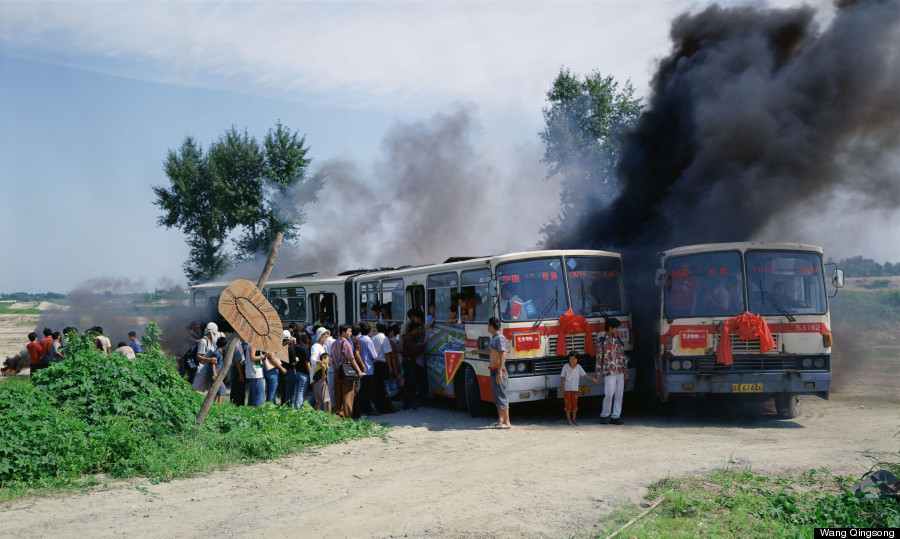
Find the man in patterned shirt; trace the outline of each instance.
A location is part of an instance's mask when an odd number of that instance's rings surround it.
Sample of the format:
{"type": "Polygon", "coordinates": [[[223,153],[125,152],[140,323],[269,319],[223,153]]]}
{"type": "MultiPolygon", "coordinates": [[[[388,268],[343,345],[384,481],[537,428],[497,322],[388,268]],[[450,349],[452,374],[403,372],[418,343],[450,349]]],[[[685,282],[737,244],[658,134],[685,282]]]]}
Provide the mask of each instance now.
{"type": "Polygon", "coordinates": [[[509,405],[507,394],[508,374],[505,368],[507,345],[507,341],[501,331],[501,321],[496,317],[491,317],[488,322],[488,329],[491,335],[489,347],[490,357],[491,386],[495,404],[498,410],[498,417],[497,428],[510,428],[509,405]]]}
{"type": "Polygon", "coordinates": [[[614,318],[608,318],[606,322],[606,336],[603,340],[597,356],[596,372],[603,377],[604,389],[604,397],[601,415],[601,424],[611,424],[620,425],[624,424],[620,419],[625,381],[628,377],[627,360],[624,351],[624,346],[618,335],[619,320],[614,318]]]}

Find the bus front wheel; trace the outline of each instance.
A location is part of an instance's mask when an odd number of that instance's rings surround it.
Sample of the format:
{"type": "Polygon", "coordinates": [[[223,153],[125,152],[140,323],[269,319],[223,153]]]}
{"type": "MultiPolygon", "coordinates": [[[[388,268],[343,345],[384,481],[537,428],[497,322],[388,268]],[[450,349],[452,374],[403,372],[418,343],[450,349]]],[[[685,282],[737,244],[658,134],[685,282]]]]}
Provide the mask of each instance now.
{"type": "Polygon", "coordinates": [[[485,415],[484,402],[481,399],[480,390],[476,374],[474,368],[470,365],[466,365],[465,376],[465,394],[467,406],[472,417],[477,417],[485,415]]]}
{"type": "Polygon", "coordinates": [[[781,418],[788,419],[793,419],[799,417],[801,410],[801,396],[790,394],[781,396],[775,398],[775,407],[778,414],[781,418]]]}

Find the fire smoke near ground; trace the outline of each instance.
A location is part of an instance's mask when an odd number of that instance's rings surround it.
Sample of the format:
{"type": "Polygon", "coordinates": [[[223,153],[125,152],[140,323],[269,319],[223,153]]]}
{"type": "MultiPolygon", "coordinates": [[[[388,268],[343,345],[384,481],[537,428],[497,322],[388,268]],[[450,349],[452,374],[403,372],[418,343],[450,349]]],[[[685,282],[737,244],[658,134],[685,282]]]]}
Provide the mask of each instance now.
{"type": "Polygon", "coordinates": [[[643,261],[658,250],[693,243],[756,240],[794,240],[789,232],[772,225],[804,215],[823,221],[821,210],[834,196],[847,196],[864,208],[894,209],[900,201],[900,170],[890,165],[900,147],[900,1],[865,0],[843,3],[827,28],[819,30],[811,8],[775,10],[752,7],[724,8],[714,5],[698,13],[681,15],[671,25],[672,52],[658,64],[647,109],[626,144],[618,173],[623,190],[613,204],[586,218],[586,224],[556,244],[562,248],[589,247],[641,252],[643,261]]]}

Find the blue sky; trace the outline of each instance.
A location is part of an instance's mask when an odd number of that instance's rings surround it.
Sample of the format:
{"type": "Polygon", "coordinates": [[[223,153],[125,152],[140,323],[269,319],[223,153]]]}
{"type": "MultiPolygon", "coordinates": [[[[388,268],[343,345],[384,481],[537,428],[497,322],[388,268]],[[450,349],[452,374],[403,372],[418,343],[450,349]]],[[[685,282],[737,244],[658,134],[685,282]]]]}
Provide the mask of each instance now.
{"type": "MultiPolygon", "coordinates": [[[[141,2],[1,2],[0,9],[0,240],[3,256],[0,291],[67,291],[86,283],[129,291],[186,283],[180,266],[188,254],[181,231],[157,228],[152,186],[167,184],[161,165],[168,149],[177,148],[187,134],[207,146],[233,124],[261,140],[277,120],[306,136],[314,168],[337,162],[350,165],[361,182],[390,197],[390,187],[376,171],[385,158],[385,136],[402,126],[431,125],[444,116],[465,113],[467,139],[475,148],[479,171],[488,171],[529,218],[501,224],[497,235],[473,234],[445,245],[432,241],[409,260],[373,260],[378,250],[351,243],[342,264],[358,265],[417,263],[458,254],[478,254],[533,248],[541,224],[554,213],[554,182],[542,182],[540,138],[544,92],[562,65],[582,74],[597,69],[622,81],[630,78],[640,95],[645,95],[655,60],[667,52],[669,21],[679,13],[704,6],[705,2],[619,1],[583,2],[141,2]]],[[[337,230],[328,217],[335,210],[327,193],[319,205],[306,209],[310,220],[300,234],[325,249],[337,230]]],[[[897,260],[900,253],[873,249],[868,239],[835,237],[835,253],[897,260]]],[[[386,222],[368,223],[370,235],[352,234],[365,244],[399,229],[386,222]]],[[[308,254],[301,244],[280,270],[308,254]]],[[[817,2],[827,19],[830,2],[817,2]]],[[[888,231],[900,229],[896,220],[888,220],[888,231]]]]}

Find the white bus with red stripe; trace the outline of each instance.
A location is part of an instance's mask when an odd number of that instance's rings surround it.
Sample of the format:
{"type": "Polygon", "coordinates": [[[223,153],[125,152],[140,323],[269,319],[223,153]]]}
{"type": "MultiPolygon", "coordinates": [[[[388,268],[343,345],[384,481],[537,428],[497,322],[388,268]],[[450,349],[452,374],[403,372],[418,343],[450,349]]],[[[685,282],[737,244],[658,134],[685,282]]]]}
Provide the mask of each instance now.
{"type": "Polygon", "coordinates": [[[794,243],[741,242],[681,247],[662,252],[656,282],[660,289],[657,341],[653,372],[657,397],[664,403],[675,396],[717,394],[751,394],[761,399],[774,398],[777,411],[783,417],[797,417],[801,395],[813,395],[827,399],[830,392],[832,335],[828,300],[843,284],[843,271],[833,267],[826,286],[826,268],[821,247],[794,243]]]}
{"type": "MultiPolygon", "coordinates": [[[[618,334],[630,359],[632,352],[632,320],[626,293],[621,256],[616,253],[588,250],[546,250],[472,258],[452,258],[440,264],[379,270],[361,270],[328,277],[311,274],[269,281],[263,291],[280,313],[283,322],[314,323],[318,311],[324,312],[329,320],[338,323],[366,321],[373,325],[376,321],[403,322],[409,309],[433,310],[435,319],[426,332],[425,357],[429,393],[455,398],[460,408],[468,409],[474,416],[486,411],[492,400],[487,356],[477,352],[486,349],[490,336],[487,326],[489,317],[499,316],[508,344],[509,401],[519,402],[562,398],[560,375],[568,351],[575,351],[585,372],[594,372],[594,353],[605,334],[605,320],[613,316],[621,321],[618,334]],[[472,312],[471,320],[452,320],[450,310],[462,293],[467,297],[463,315],[472,312]]],[[[218,296],[228,283],[211,283],[191,287],[193,304],[200,319],[217,320],[218,296]]],[[[580,383],[580,394],[587,396],[603,395],[603,384],[596,385],[585,378],[580,383]]],[[[631,363],[626,390],[633,390],[635,373],[631,363]]]]}

